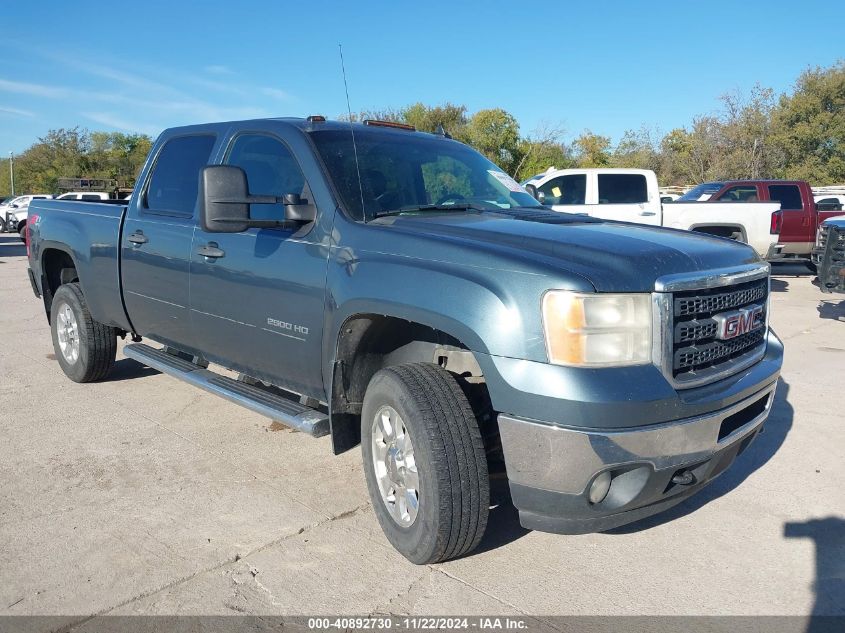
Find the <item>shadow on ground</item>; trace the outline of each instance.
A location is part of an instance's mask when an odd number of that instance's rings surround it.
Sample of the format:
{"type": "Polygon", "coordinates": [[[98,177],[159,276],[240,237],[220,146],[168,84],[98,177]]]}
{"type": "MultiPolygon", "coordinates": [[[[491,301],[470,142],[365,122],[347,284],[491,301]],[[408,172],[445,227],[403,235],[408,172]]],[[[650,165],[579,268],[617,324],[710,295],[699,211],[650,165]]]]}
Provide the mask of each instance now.
{"type": "Polygon", "coordinates": [[[825,319],[836,320],[845,322],[845,301],[840,301],[836,302],[822,300],[819,304],[817,308],[820,318],[825,319]]]}
{"type": "MultiPolygon", "coordinates": [[[[784,534],[785,538],[812,539],[815,547],[815,579],[814,586],[815,600],[812,612],[813,616],[845,616],[845,550],[845,519],[834,515],[819,519],[813,519],[803,522],[788,522],[784,524],[784,534]]],[[[807,630],[811,633],[817,629],[811,622],[807,630]]]]}
{"type": "Polygon", "coordinates": [[[666,511],[634,523],[610,530],[605,533],[619,535],[639,532],[661,525],[692,513],[708,503],[732,491],[744,482],[750,475],[763,466],[774,456],[783,444],[792,426],[794,413],[792,406],[788,401],[789,385],[781,378],[778,383],[775,399],[769,417],[762,430],[745,452],[737,457],[734,463],[722,474],[695,495],[676,506],[666,511]]]}
{"type": "Polygon", "coordinates": [[[511,543],[526,535],[530,531],[520,526],[518,512],[512,502],[508,482],[506,476],[491,478],[491,509],[489,515],[487,528],[480,544],[470,555],[474,555],[493,550],[511,543]]]}
{"type": "Polygon", "coordinates": [[[770,287],[773,292],[788,292],[789,283],[788,281],[781,279],[772,277],[770,280],[770,287]]]}
{"type": "Polygon", "coordinates": [[[160,372],[134,360],[135,359],[126,358],[116,361],[114,368],[109,374],[107,381],[110,382],[135,379],[153,375],[160,373],[160,372]]]}

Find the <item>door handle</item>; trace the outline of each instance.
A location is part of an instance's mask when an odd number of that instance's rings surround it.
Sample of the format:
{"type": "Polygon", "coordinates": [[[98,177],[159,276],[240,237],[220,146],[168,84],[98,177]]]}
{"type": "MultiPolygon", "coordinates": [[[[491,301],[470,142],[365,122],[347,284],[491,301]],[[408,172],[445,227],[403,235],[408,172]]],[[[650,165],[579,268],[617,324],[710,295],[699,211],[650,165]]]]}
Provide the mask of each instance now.
{"type": "Polygon", "coordinates": [[[215,242],[211,242],[204,246],[203,246],[198,249],[198,254],[204,257],[213,259],[220,258],[225,256],[225,251],[219,248],[215,242]]]}
{"type": "Polygon", "coordinates": [[[128,237],[128,241],[136,245],[140,245],[148,242],[149,240],[141,231],[137,231],[128,237]]]}
{"type": "Polygon", "coordinates": [[[656,214],[656,212],[648,211],[643,211],[638,214],[641,216],[655,216],[656,214]]]}

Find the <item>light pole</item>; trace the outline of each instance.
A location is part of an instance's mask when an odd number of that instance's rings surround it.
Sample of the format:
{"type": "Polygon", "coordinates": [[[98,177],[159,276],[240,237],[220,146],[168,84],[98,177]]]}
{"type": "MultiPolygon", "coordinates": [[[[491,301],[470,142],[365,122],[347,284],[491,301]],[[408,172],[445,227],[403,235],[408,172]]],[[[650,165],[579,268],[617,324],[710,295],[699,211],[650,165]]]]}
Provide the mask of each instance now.
{"type": "Polygon", "coordinates": [[[14,166],[13,168],[14,153],[10,150],[10,175],[11,193],[12,198],[15,196],[14,175],[14,166]]]}

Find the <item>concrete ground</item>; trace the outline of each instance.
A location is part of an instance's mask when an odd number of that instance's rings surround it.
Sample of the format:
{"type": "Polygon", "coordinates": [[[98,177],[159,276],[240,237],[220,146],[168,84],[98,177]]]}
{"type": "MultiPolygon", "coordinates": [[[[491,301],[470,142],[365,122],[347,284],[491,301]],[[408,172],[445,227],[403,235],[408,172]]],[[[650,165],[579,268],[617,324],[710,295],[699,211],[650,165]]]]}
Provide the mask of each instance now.
{"type": "Polygon", "coordinates": [[[808,277],[778,276],[773,281],[772,323],[786,345],[786,359],[774,409],[765,431],[731,469],[704,492],[663,515],[607,534],[560,536],[522,530],[500,481],[486,536],[477,552],[460,560],[423,567],[408,564],[382,537],[366,493],[359,450],[333,457],[328,438],[314,440],[127,359],[119,351],[116,373],[105,383],[78,385],[65,378],[56,362],[42,305],[30,291],[23,248],[14,235],[0,236],[0,615],[63,615],[77,620],[97,614],[518,614],[540,616],[568,614],[842,614],[845,591],[845,495],[842,484],[845,365],[845,302],[841,296],[822,295],[808,277]]]}

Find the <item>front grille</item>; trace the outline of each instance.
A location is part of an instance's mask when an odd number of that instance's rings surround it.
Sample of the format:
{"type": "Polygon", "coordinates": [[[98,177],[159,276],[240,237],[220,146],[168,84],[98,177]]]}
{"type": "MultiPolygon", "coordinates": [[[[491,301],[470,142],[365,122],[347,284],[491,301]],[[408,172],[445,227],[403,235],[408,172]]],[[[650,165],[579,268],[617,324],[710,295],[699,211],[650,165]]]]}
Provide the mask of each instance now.
{"type": "Polygon", "coordinates": [[[820,249],[824,249],[825,248],[830,228],[828,225],[822,224],[818,231],[817,238],[816,247],[820,249]]]}
{"type": "Polygon", "coordinates": [[[675,317],[691,316],[703,313],[715,313],[741,307],[760,300],[766,296],[767,290],[767,285],[758,283],[746,288],[723,291],[713,295],[699,295],[677,298],[675,300],[675,317]]]}
{"type": "Polygon", "coordinates": [[[720,314],[761,305],[764,311],[762,321],[765,325],[768,293],[768,279],[764,278],[728,287],[678,292],[672,296],[673,335],[672,352],[672,376],[678,383],[703,379],[709,376],[719,377],[730,370],[732,361],[760,350],[765,345],[766,331],[765,326],[724,341],[718,338],[720,314]]]}
{"type": "Polygon", "coordinates": [[[824,223],[819,230],[816,247],[813,252],[813,261],[817,267],[820,287],[823,292],[845,292],[845,224],[838,222],[824,223]]]}

